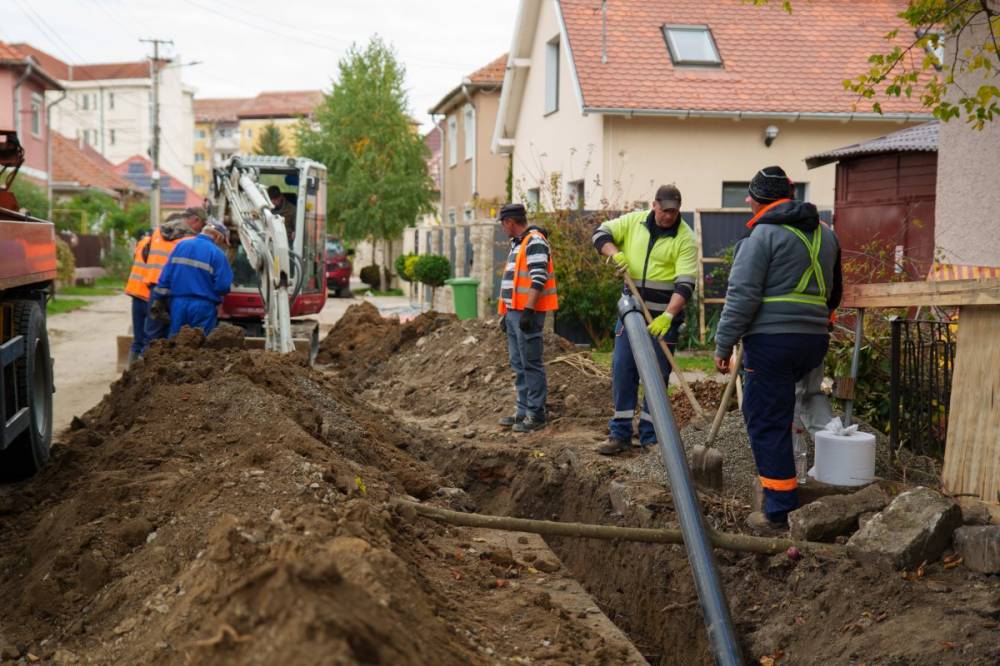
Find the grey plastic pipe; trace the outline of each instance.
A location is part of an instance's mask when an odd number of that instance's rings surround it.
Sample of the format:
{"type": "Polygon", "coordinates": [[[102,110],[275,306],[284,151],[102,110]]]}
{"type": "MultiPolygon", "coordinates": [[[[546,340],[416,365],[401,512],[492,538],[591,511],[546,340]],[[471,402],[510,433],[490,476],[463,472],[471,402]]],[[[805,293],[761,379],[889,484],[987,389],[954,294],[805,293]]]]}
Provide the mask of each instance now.
{"type": "Polygon", "coordinates": [[[863,338],[863,330],[864,308],[858,308],[856,313],[854,346],[853,350],[850,374],[852,385],[851,400],[845,400],[843,425],[846,427],[852,425],[853,405],[856,392],[856,381],[858,376],[860,356],[863,338]]]}
{"type": "Polygon", "coordinates": [[[668,400],[666,388],[643,316],[633,298],[626,294],[617,303],[644,389],[648,410],[653,422],[661,456],[668,475],[672,494],[706,626],[711,651],[716,664],[728,666],[738,666],[743,663],[734,630],[727,599],[723,590],[710,544],[705,530],[701,509],[695,493],[679,433],[668,400]]]}

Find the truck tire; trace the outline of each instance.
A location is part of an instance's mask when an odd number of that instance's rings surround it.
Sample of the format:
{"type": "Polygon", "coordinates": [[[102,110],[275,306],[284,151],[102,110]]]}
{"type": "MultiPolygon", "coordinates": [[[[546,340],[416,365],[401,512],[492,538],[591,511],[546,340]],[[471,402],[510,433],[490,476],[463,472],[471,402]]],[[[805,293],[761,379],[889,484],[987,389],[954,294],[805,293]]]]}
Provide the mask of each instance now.
{"type": "Polygon", "coordinates": [[[44,316],[38,301],[22,300],[13,302],[14,334],[25,336],[25,356],[15,362],[15,379],[19,403],[17,407],[27,407],[29,411],[29,426],[0,455],[0,478],[7,480],[18,480],[26,478],[38,472],[48,459],[52,437],[53,381],[48,337],[44,316]]]}

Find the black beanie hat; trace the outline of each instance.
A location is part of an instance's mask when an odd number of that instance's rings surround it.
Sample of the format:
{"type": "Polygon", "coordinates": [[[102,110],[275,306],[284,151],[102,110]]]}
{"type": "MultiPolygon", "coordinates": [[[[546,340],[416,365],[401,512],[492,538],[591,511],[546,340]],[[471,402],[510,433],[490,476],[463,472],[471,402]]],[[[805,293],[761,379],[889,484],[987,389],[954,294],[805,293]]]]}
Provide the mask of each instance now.
{"type": "Polygon", "coordinates": [[[526,211],[525,206],[519,203],[508,203],[501,207],[497,220],[502,222],[505,219],[512,218],[517,219],[522,222],[526,222],[526,211]]]}
{"type": "Polygon", "coordinates": [[[791,196],[792,188],[791,182],[784,170],[779,166],[770,166],[762,169],[754,176],[749,186],[749,196],[759,203],[766,204],[791,196]]]}

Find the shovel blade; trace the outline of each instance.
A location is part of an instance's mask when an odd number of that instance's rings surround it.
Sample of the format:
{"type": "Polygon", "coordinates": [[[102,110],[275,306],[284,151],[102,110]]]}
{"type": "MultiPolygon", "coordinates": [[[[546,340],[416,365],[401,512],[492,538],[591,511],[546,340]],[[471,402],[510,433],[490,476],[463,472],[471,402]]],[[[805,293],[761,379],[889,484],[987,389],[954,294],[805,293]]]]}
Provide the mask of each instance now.
{"type": "Polygon", "coordinates": [[[691,469],[694,481],[699,487],[719,492],[724,491],[723,458],[721,451],[715,448],[711,448],[700,445],[695,445],[692,450],[692,460],[691,469]]]}

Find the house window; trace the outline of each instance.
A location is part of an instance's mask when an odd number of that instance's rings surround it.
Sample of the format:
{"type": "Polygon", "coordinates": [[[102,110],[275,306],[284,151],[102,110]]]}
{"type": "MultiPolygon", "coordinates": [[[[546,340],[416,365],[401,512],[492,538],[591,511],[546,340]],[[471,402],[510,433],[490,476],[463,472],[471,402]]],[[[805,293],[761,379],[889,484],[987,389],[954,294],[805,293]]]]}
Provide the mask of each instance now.
{"type": "Polygon", "coordinates": [[[81,103],[82,110],[89,110],[89,95],[85,94],[81,95],[82,100],[81,103]]]}
{"type": "Polygon", "coordinates": [[[466,207],[463,212],[463,220],[470,223],[473,219],[473,209],[470,207],[466,207]]]}
{"type": "MultiPolygon", "coordinates": [[[[749,182],[723,182],[722,187],[722,207],[727,208],[747,208],[746,198],[749,196],[748,193],[749,182]]],[[[807,183],[794,183],[794,199],[802,201],[806,200],[807,190],[807,183]]]]}
{"type": "Polygon", "coordinates": [[[585,189],[583,180],[578,180],[576,181],[572,181],[567,184],[567,190],[568,204],[570,209],[583,210],[584,206],[584,193],[585,189]]]}
{"type": "Polygon", "coordinates": [[[197,176],[194,176],[194,185],[195,187],[199,187],[203,185],[204,183],[204,177],[199,175],[195,175],[197,176]]]}
{"type": "Polygon", "coordinates": [[[448,215],[448,223],[453,226],[456,222],[456,212],[454,209],[450,209],[448,215]]]}
{"type": "Polygon", "coordinates": [[[108,106],[109,110],[114,110],[115,106],[115,100],[114,93],[109,91],[108,96],[108,106]]]}
{"type": "Polygon", "coordinates": [[[206,134],[205,130],[201,129],[197,130],[196,131],[196,138],[200,139],[204,139],[206,135],[206,134]]]}
{"type": "Polygon", "coordinates": [[[204,157],[205,157],[203,153],[197,152],[199,153],[195,153],[195,162],[199,163],[204,161],[204,157]]]}
{"type": "Polygon", "coordinates": [[[253,134],[253,132],[252,128],[248,128],[247,131],[247,138],[252,138],[253,134]]]}
{"type": "Polygon", "coordinates": [[[662,29],[672,61],[674,65],[688,65],[717,66],[721,65],[721,59],[710,30],[706,25],[664,25],[662,29]]]}
{"type": "Polygon", "coordinates": [[[531,188],[526,191],[526,203],[528,208],[537,209],[539,205],[540,201],[540,188],[531,188]]]}
{"type": "Polygon", "coordinates": [[[473,107],[469,105],[464,106],[463,122],[465,149],[464,154],[466,160],[472,160],[475,154],[475,116],[473,107]]]}
{"type": "Polygon", "coordinates": [[[116,142],[116,130],[114,129],[110,129],[109,132],[109,144],[113,146],[116,142]]]}
{"type": "Polygon", "coordinates": [[[560,47],[559,38],[557,37],[546,44],[546,67],[545,90],[545,105],[544,114],[552,113],[558,110],[559,102],[559,77],[560,47]]]}
{"type": "Polygon", "coordinates": [[[42,107],[43,101],[41,96],[33,94],[31,98],[31,132],[36,136],[41,136],[41,123],[42,107]]]}
{"type": "Polygon", "coordinates": [[[453,167],[457,164],[457,118],[453,115],[448,118],[448,135],[449,165],[453,167]]]}

